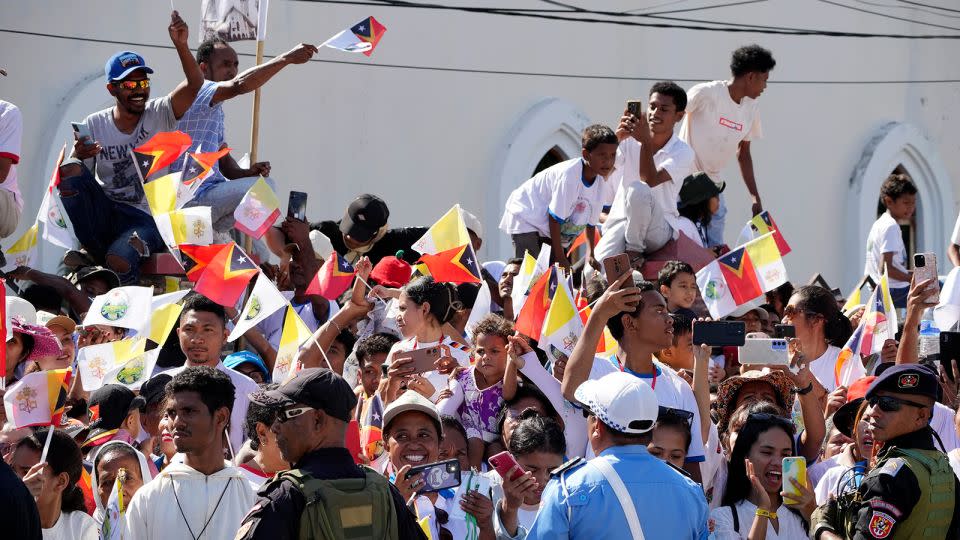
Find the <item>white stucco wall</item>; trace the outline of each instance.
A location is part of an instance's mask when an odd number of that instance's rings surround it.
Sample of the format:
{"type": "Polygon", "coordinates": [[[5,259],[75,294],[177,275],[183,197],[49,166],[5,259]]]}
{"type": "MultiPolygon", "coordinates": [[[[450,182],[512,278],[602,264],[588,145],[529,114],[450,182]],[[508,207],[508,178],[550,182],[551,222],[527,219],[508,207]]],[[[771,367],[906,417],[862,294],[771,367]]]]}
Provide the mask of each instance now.
{"type": "MultiPolygon", "coordinates": [[[[772,50],[778,63],[761,103],[765,138],[752,145],[764,206],[771,210],[795,250],[786,260],[793,281],[803,282],[820,270],[833,286],[849,289],[862,269],[866,226],[854,218],[883,178],[853,179],[869,143],[884,126],[898,121],[921,139],[934,183],[944,184],[939,193],[921,192],[921,206],[940,209],[937,216],[925,215],[923,223],[943,234],[922,233],[918,248],[937,252],[946,262],[945,241],[957,210],[960,142],[955,125],[960,116],[960,84],[802,84],[795,81],[960,79],[958,40],[906,40],[781,36],[688,31],[551,21],[456,12],[272,1],[267,56],[281,53],[300,41],[316,43],[372,13],[389,29],[372,58],[323,49],[312,64],[288,67],[263,90],[260,157],[270,161],[282,191],[294,189],[310,192],[308,211],[312,218],[338,218],[350,198],[363,191],[378,193],[389,202],[395,225],[429,224],[456,201],[482,218],[489,238],[480,256],[489,259],[507,255],[508,240],[495,232],[508,184],[526,180],[522,163],[535,164],[554,140],[570,144],[568,132],[590,122],[615,123],[627,98],[644,97],[653,81],[474,73],[373,66],[377,64],[507,71],[675,79],[688,89],[695,81],[727,78],[730,51],[754,41],[772,50]],[[937,204],[923,204],[924,197],[941,197],[937,204]]],[[[182,77],[173,49],[145,45],[129,46],[0,32],[2,63],[11,75],[0,81],[0,96],[20,106],[26,122],[20,175],[29,217],[35,214],[59,144],[71,137],[69,122],[110,104],[102,79],[103,62],[113,53],[128,47],[143,54],[155,70],[153,95],[170,90],[182,77]]],[[[167,46],[168,3],[142,0],[100,0],[95,6],[51,0],[5,4],[2,28],[55,35],[167,46]]],[[[809,2],[776,1],[679,15],[704,19],[864,32],[951,33],[809,2]]],[[[251,97],[242,97],[227,104],[228,140],[238,156],[248,150],[251,97]]],[[[733,242],[750,209],[735,162],[728,170],[728,242],[733,242]]],[[[191,26],[194,47],[200,3],[174,0],[191,26]]],[[[605,0],[582,3],[594,9],[636,9],[636,2],[605,0]]],[[[252,65],[253,42],[237,43],[243,68],[252,65]]],[[[550,7],[534,0],[512,0],[510,7],[550,7]]]]}

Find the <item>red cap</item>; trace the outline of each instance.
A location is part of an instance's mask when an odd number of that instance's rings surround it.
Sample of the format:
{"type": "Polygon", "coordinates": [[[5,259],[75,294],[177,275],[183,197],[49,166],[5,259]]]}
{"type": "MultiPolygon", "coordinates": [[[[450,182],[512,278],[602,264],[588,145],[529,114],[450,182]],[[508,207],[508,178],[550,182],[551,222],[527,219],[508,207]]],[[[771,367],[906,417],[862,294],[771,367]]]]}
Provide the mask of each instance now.
{"type": "Polygon", "coordinates": [[[851,384],[848,388],[846,398],[847,402],[853,401],[854,399],[863,398],[865,395],[870,385],[877,377],[875,376],[868,376],[860,379],[851,384]]]}
{"type": "Polygon", "coordinates": [[[409,281],[413,271],[411,265],[395,256],[385,256],[373,268],[369,277],[381,285],[392,288],[398,288],[403,286],[409,281]]]}

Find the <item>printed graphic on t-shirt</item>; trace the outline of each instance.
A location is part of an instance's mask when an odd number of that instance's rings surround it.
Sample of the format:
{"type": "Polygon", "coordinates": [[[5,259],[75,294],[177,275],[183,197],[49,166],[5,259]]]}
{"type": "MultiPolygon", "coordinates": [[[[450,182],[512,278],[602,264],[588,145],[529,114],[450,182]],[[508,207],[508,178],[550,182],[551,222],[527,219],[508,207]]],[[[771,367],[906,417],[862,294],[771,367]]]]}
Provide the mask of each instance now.
{"type": "Polygon", "coordinates": [[[577,199],[570,217],[560,226],[560,230],[562,243],[566,244],[573,241],[587,226],[587,222],[592,214],[593,207],[591,201],[585,198],[581,195],[577,199]]]}
{"type": "Polygon", "coordinates": [[[723,117],[720,117],[719,123],[724,126],[735,130],[739,132],[743,130],[743,125],[723,117]]]}
{"type": "Polygon", "coordinates": [[[133,204],[140,203],[144,198],[144,190],[131,158],[130,151],[141,144],[147,139],[149,135],[142,126],[135,142],[130,144],[105,146],[98,157],[109,162],[105,165],[113,168],[112,184],[104,186],[104,190],[113,200],[133,204]]]}

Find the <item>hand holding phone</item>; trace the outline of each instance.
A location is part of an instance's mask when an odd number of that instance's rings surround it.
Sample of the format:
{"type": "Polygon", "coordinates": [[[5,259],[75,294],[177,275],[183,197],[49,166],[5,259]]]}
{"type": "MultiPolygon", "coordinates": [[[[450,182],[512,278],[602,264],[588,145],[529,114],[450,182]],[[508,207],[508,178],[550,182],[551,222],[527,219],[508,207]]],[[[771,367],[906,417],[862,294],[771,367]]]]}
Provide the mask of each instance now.
{"type": "Polygon", "coordinates": [[[441,350],[440,346],[434,346],[425,348],[415,349],[410,351],[400,352],[395,355],[395,360],[399,360],[405,358],[410,358],[412,361],[411,368],[413,373],[424,373],[438,370],[436,363],[441,357],[441,350]]]}
{"type": "Polygon", "coordinates": [[[638,118],[640,118],[643,113],[642,110],[642,100],[628,100],[626,103],[626,109],[628,113],[638,118]]]}
{"type": "Polygon", "coordinates": [[[707,345],[715,347],[730,346],[743,346],[746,340],[746,332],[745,323],[741,321],[695,321],[693,325],[693,333],[692,337],[694,345],[707,345]]]}
{"type": "MultiPolygon", "coordinates": [[[[625,253],[619,254],[604,258],[602,262],[606,279],[608,284],[612,284],[625,274],[632,273],[632,269],[630,265],[630,257],[625,253]]],[[[628,281],[620,288],[625,288],[634,285],[628,281]]]]}
{"type": "Polygon", "coordinates": [[[522,476],[525,472],[509,451],[503,451],[487,459],[489,463],[495,469],[502,479],[507,480],[509,475],[509,480],[514,480],[522,476]],[[514,472],[511,474],[511,469],[514,472]]]}
{"type": "Polygon", "coordinates": [[[423,483],[422,487],[418,489],[418,492],[426,492],[439,491],[443,489],[459,486],[461,482],[461,470],[459,462],[456,458],[449,460],[411,467],[404,477],[409,478],[419,473],[423,474],[422,479],[423,483]]]}
{"type": "Polygon", "coordinates": [[[926,297],[928,303],[939,303],[940,284],[938,280],[937,259],[935,253],[918,253],[914,255],[914,282],[919,283],[929,280],[933,280],[931,284],[927,287],[927,291],[935,291],[935,294],[926,297]]]}
{"type": "Polygon", "coordinates": [[[307,193],[296,191],[291,191],[289,195],[288,204],[288,216],[301,221],[306,221],[306,217],[305,210],[306,212],[307,193]]]}
{"type": "Polygon", "coordinates": [[[797,456],[793,457],[785,457],[782,461],[782,490],[788,496],[793,496],[790,501],[784,500],[785,505],[791,502],[800,502],[802,495],[800,489],[795,486],[791,480],[795,480],[802,485],[807,485],[806,459],[804,457],[797,456]]]}

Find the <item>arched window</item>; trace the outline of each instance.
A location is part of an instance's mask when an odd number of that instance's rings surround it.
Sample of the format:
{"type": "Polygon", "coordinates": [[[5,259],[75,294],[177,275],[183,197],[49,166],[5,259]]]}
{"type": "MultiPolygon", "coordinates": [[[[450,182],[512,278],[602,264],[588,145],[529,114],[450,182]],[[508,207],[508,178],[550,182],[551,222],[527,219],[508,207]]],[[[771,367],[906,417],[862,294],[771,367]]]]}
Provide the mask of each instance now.
{"type": "Polygon", "coordinates": [[[565,160],[569,159],[559,147],[555,146],[547,151],[540,160],[532,172],[531,177],[544,170],[565,160]]]}

